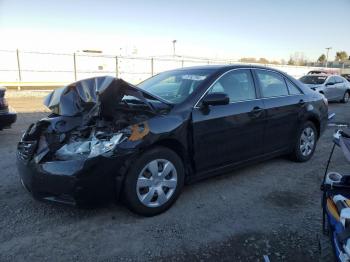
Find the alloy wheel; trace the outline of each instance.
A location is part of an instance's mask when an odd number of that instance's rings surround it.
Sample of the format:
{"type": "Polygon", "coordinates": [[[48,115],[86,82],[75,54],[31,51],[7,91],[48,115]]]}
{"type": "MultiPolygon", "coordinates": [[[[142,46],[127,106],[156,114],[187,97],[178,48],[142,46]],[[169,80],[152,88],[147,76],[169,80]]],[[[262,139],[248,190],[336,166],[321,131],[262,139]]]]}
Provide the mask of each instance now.
{"type": "Polygon", "coordinates": [[[137,195],[139,199],[142,204],[148,207],[158,207],[163,205],[171,198],[175,191],[177,186],[177,174],[175,166],[169,161],[164,159],[157,159],[148,163],[142,170],[139,174],[136,185],[137,195]]]}
{"type": "Polygon", "coordinates": [[[347,103],[349,101],[350,97],[349,93],[347,91],[344,96],[344,102],[347,103]]]}
{"type": "Polygon", "coordinates": [[[315,145],[316,139],[315,133],[313,129],[311,127],[307,127],[302,131],[300,139],[300,151],[302,155],[306,157],[310,155],[313,151],[315,145]]]}

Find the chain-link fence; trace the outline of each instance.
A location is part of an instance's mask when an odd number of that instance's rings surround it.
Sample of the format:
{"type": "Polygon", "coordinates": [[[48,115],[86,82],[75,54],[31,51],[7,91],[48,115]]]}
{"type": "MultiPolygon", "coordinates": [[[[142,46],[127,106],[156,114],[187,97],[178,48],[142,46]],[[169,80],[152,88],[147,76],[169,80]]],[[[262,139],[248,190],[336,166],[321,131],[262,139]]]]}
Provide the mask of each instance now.
{"type": "MultiPolygon", "coordinates": [[[[129,57],[77,52],[78,53],[57,53],[11,50],[0,50],[0,83],[12,82],[19,86],[26,83],[39,83],[43,84],[52,83],[69,83],[78,80],[94,76],[109,75],[116,76],[134,84],[136,84],[149,77],[166,70],[191,66],[210,64],[233,64],[238,62],[227,60],[210,59],[172,56],[174,57],[129,57]]],[[[296,77],[300,77],[315,67],[308,67],[281,65],[265,65],[279,69],[288,73],[296,77]]]]}

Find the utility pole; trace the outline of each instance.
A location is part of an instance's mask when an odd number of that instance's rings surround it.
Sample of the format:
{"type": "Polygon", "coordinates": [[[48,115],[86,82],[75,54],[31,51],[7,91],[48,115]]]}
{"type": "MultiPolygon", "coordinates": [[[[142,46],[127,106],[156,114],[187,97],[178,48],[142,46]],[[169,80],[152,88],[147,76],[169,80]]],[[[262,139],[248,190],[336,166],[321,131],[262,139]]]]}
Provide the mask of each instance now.
{"type": "Polygon", "coordinates": [[[172,41],[173,45],[173,54],[174,58],[176,54],[175,44],[176,46],[177,40],[174,40],[172,41]]]}
{"type": "Polygon", "coordinates": [[[74,76],[74,80],[77,81],[77,71],[76,58],[76,54],[74,51],[73,56],[73,62],[74,76]]]}
{"type": "Polygon", "coordinates": [[[18,72],[18,82],[20,83],[17,88],[19,89],[17,90],[21,90],[21,85],[20,87],[22,80],[21,69],[20,62],[19,51],[20,50],[16,49],[17,66],[18,72]]]}
{"type": "Polygon", "coordinates": [[[326,62],[325,66],[327,69],[328,65],[328,60],[329,50],[333,48],[332,47],[331,47],[324,48],[327,50],[326,57],[326,62]]]}
{"type": "Polygon", "coordinates": [[[151,61],[151,76],[154,76],[154,59],[152,56],[151,61]]]}
{"type": "Polygon", "coordinates": [[[120,77],[119,76],[119,67],[118,60],[118,56],[116,56],[115,59],[115,70],[116,78],[120,77]]]}

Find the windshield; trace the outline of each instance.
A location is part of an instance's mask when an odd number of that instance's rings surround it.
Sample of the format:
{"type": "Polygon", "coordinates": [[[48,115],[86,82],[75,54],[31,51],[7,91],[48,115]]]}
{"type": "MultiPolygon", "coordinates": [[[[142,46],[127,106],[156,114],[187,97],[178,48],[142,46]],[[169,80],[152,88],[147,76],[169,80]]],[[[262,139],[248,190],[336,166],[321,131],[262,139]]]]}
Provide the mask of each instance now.
{"type": "Polygon", "coordinates": [[[161,73],[155,76],[148,79],[137,85],[141,89],[146,91],[151,94],[161,98],[171,103],[175,104],[183,102],[209,75],[215,71],[212,69],[192,69],[190,70],[178,70],[161,73]]]}
{"type": "Polygon", "coordinates": [[[322,84],[326,81],[327,77],[328,76],[319,76],[311,75],[307,75],[302,77],[301,76],[300,80],[302,83],[307,84],[322,84]]]}

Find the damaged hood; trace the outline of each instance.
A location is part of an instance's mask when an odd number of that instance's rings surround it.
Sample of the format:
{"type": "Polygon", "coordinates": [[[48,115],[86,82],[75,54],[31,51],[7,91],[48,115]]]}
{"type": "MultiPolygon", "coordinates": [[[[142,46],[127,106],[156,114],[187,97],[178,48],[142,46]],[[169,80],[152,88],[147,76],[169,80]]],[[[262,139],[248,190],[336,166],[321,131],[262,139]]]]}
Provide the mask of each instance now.
{"type": "Polygon", "coordinates": [[[135,97],[147,105],[152,109],[152,105],[146,99],[157,100],[164,103],[163,100],[120,79],[109,76],[104,76],[102,77],[97,77],[81,80],[61,88],[56,89],[45,98],[44,103],[54,114],[65,116],[75,116],[86,112],[90,112],[94,109],[105,112],[112,111],[115,105],[119,103],[123,98],[125,96],[131,96],[135,97]]]}
{"type": "Polygon", "coordinates": [[[30,126],[23,136],[19,146],[23,159],[29,159],[28,154],[37,163],[44,161],[53,161],[58,160],[62,161],[90,159],[98,156],[111,157],[117,152],[119,144],[134,145],[141,143],[145,137],[151,134],[151,123],[169,113],[171,106],[154,96],[122,80],[107,76],[108,77],[97,77],[79,81],[54,91],[46,97],[44,103],[54,113],[30,126]],[[27,154],[25,147],[28,143],[32,143],[34,151],[27,154]]]}

